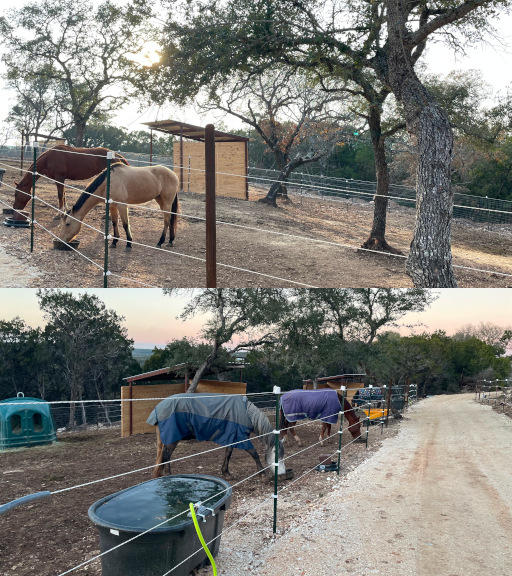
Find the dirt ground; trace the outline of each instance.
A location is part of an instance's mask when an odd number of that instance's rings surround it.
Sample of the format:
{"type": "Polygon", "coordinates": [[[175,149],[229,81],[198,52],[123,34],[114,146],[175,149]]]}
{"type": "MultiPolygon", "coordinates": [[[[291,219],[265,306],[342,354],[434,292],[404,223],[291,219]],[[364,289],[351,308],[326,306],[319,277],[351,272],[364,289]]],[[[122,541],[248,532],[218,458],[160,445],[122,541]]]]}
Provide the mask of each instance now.
{"type": "MultiPolygon", "coordinates": [[[[265,233],[217,223],[218,286],[291,286],[288,280],[313,286],[332,287],[410,287],[412,282],[404,272],[404,260],[383,255],[360,252],[353,249],[314,242],[314,238],[359,247],[368,235],[374,205],[358,200],[333,201],[293,196],[292,200],[276,209],[256,202],[262,192],[251,188],[250,201],[217,197],[217,219],[224,222],[298,235],[313,239],[305,240],[265,233]],[[271,278],[225,268],[222,264],[240,267],[276,277],[271,278]]],[[[180,198],[182,215],[174,248],[164,247],[167,253],[136,245],[127,253],[123,242],[110,251],[110,271],[133,281],[110,277],[110,286],[137,287],[137,281],[153,286],[199,287],[205,285],[205,263],[181,256],[177,253],[205,258],[205,224],[197,217],[204,217],[205,208],[203,196],[185,192],[180,198]]],[[[53,250],[53,236],[39,228],[36,232],[36,247],[34,253],[29,252],[29,230],[0,227],[0,246],[11,259],[11,265],[16,272],[18,267],[28,266],[40,272],[38,276],[19,278],[19,284],[35,287],[97,287],[103,284],[102,271],[74,253],[53,250]]],[[[457,220],[453,227],[453,255],[455,264],[508,273],[512,273],[512,229],[503,225],[490,225],[457,220]]],[[[156,202],[147,204],[155,210],[150,212],[141,207],[130,207],[132,233],[136,242],[155,246],[162,230],[162,221],[156,202]]],[[[390,203],[387,240],[406,254],[411,240],[414,223],[414,210],[390,203]]],[[[460,287],[503,287],[512,285],[511,278],[485,273],[473,272],[457,269],[456,274],[460,287]]],[[[79,235],[80,251],[99,265],[103,265],[103,235],[83,226],[79,235]]],[[[54,210],[38,202],[35,219],[56,235],[60,224],[54,210]]],[[[54,185],[41,179],[37,185],[37,194],[44,200],[56,206],[58,197],[54,185]]],[[[104,225],[104,209],[102,204],[87,215],[85,222],[102,231],[104,225]]],[[[20,172],[12,167],[4,176],[4,182],[12,185],[20,172]]],[[[12,205],[13,193],[4,186],[0,190],[0,199],[12,205]]],[[[68,189],[68,206],[72,206],[79,194],[68,189]]],[[[2,274],[0,286],[6,281],[2,274]]],[[[84,183],[72,183],[83,188],[84,183]]]]}
{"type": "MultiPolygon", "coordinates": [[[[151,472],[146,471],[82,488],[18,507],[2,515],[2,537],[0,541],[0,574],[22,576],[54,576],[99,553],[97,532],[87,516],[88,507],[102,497],[151,478],[151,472]]],[[[155,448],[153,435],[142,435],[121,439],[119,428],[110,430],[69,433],[59,436],[59,441],[53,445],[14,450],[0,453],[0,504],[26,494],[46,490],[52,491],[121,472],[154,464],[155,448]]],[[[234,488],[232,504],[225,517],[225,527],[240,519],[239,528],[244,525],[245,508],[249,502],[264,500],[272,495],[273,483],[262,476],[257,476],[234,488]]],[[[323,473],[314,471],[292,485],[293,480],[280,482],[280,489],[290,484],[289,495],[303,507],[312,505],[322,499],[330,489],[336,473],[323,473]]],[[[359,440],[343,448],[342,472],[346,474],[379,447],[382,439],[394,435],[398,427],[396,422],[390,420],[390,426],[381,434],[381,426],[371,426],[368,451],[359,440]]],[[[287,460],[287,467],[293,468],[295,480],[337,449],[337,438],[333,437],[323,446],[318,445],[287,460]]],[[[177,473],[201,473],[219,475],[224,450],[176,463],[173,471],[177,473]]],[[[230,465],[231,479],[232,485],[255,472],[253,459],[243,451],[235,450],[230,465]]],[[[217,446],[211,443],[182,442],[172,456],[176,458],[217,446]]],[[[294,513],[286,503],[286,497],[280,507],[278,532],[282,533],[295,524],[294,513]]],[[[258,537],[261,542],[272,540],[272,511],[258,521],[258,537]]],[[[299,433],[305,447],[318,441],[319,424],[312,423],[301,427],[299,433]]],[[[88,566],[78,570],[76,574],[101,575],[100,561],[95,561],[88,566]]],[[[300,449],[294,444],[287,444],[285,457],[300,449]]],[[[344,445],[350,441],[349,434],[344,433],[344,445]]],[[[256,439],[257,450],[262,454],[261,444],[256,439]]]]}
{"type": "MultiPolygon", "coordinates": [[[[506,416],[473,401],[474,393],[465,395],[432,397],[415,405],[401,425],[398,435],[384,441],[382,448],[344,478],[335,482],[325,498],[297,512],[293,528],[277,539],[257,548],[251,564],[253,573],[263,576],[368,576],[378,574],[399,576],[479,576],[486,574],[509,576],[512,572],[512,422],[506,416]]],[[[239,576],[247,573],[247,564],[231,551],[241,548],[258,525],[258,518],[251,516],[243,530],[231,533],[229,542],[223,541],[217,565],[222,575],[239,576]]]]}

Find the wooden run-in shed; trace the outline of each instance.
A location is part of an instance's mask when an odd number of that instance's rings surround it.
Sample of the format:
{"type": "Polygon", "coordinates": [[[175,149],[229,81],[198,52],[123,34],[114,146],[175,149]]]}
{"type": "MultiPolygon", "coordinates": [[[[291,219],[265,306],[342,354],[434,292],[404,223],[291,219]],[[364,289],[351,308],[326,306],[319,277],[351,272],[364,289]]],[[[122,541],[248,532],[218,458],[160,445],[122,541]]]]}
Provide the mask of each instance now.
{"type": "MultiPolygon", "coordinates": [[[[341,386],[345,386],[347,391],[346,399],[351,403],[355,394],[359,388],[365,388],[364,379],[367,374],[343,374],[332,376],[322,377],[317,379],[317,388],[329,388],[339,390],[341,386]]],[[[311,379],[303,380],[303,389],[309,390],[314,389],[315,381],[311,379]]]]}
{"type": "MultiPolygon", "coordinates": [[[[181,191],[205,194],[206,189],[205,180],[206,161],[205,138],[205,128],[173,120],[163,120],[143,123],[151,129],[150,150],[150,157],[152,158],[152,146],[154,130],[177,136],[179,140],[173,151],[174,170],[179,175],[181,191]]],[[[244,199],[248,199],[248,138],[237,135],[214,130],[215,150],[216,191],[217,195],[244,199]]]]}
{"type": "MultiPolygon", "coordinates": [[[[177,393],[184,393],[188,387],[190,378],[194,371],[193,367],[187,364],[180,364],[172,367],[168,367],[127,377],[123,379],[127,384],[121,387],[121,436],[126,437],[136,434],[155,433],[155,428],[145,422],[153,409],[162,399],[177,393]]],[[[243,382],[225,381],[209,379],[199,380],[196,392],[201,393],[246,394],[247,384],[243,382]]],[[[233,366],[232,370],[241,370],[241,366],[233,366]]]]}

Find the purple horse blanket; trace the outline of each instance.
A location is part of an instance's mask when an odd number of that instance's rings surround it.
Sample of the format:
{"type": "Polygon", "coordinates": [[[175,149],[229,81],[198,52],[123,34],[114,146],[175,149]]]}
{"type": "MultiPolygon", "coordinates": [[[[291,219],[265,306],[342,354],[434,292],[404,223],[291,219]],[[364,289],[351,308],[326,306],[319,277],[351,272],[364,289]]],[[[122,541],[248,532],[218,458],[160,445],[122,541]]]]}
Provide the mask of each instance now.
{"type": "Polygon", "coordinates": [[[342,409],[336,390],[329,389],[307,390],[298,389],[283,393],[281,400],[281,406],[287,422],[294,422],[308,418],[313,420],[318,419],[330,424],[336,424],[338,419],[338,414],[342,409]]]}

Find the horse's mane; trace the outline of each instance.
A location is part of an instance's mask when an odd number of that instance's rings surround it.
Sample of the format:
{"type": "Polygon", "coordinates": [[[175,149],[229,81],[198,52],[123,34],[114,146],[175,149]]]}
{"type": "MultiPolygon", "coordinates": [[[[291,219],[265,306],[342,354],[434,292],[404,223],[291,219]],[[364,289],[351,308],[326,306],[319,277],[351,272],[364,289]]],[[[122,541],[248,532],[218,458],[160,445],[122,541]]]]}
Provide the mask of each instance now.
{"type": "MultiPolygon", "coordinates": [[[[108,169],[104,169],[90,184],[88,184],[85,190],[81,195],[73,207],[72,212],[74,213],[80,209],[84,204],[88,198],[90,198],[91,194],[94,193],[105,180],[107,176],[108,169]]],[[[125,165],[121,162],[115,162],[110,166],[111,173],[119,166],[125,165]]]]}

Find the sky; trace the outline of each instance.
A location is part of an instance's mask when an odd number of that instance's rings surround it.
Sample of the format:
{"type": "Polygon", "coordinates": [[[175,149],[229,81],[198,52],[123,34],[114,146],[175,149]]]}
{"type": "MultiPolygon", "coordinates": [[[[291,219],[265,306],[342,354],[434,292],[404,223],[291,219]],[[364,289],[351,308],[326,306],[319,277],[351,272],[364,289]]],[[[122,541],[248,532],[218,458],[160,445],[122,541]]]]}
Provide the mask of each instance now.
{"type": "MultiPolygon", "coordinates": [[[[427,71],[443,76],[455,70],[478,70],[484,81],[491,86],[490,100],[494,100],[500,94],[505,93],[508,86],[512,85],[512,15],[503,13],[495,19],[497,34],[486,43],[481,43],[476,47],[468,48],[465,55],[455,55],[451,48],[441,42],[431,44],[426,52],[427,71]]],[[[146,129],[140,124],[144,122],[171,118],[194,124],[204,125],[210,122],[224,121],[227,128],[235,129],[241,127],[239,122],[219,114],[209,113],[201,116],[191,107],[184,108],[168,105],[162,108],[149,104],[140,108],[139,103],[123,107],[115,116],[113,123],[129,130],[146,129]]],[[[0,123],[4,120],[13,101],[12,94],[0,83],[0,123]]],[[[0,0],[0,17],[6,10],[25,4],[27,0],[0,0]]],[[[0,74],[4,71],[0,63],[0,74]]]]}
{"type": "MultiPolygon", "coordinates": [[[[155,346],[163,346],[171,340],[183,337],[199,337],[204,317],[198,317],[184,322],[177,318],[190,297],[190,293],[169,296],[156,289],[106,289],[68,290],[75,293],[80,292],[94,293],[105,302],[107,307],[115,310],[124,317],[129,336],[134,339],[136,348],[151,348],[155,346]]],[[[467,324],[491,323],[506,327],[512,327],[512,291],[508,289],[453,289],[435,290],[439,297],[425,312],[408,314],[402,319],[399,331],[402,335],[443,330],[451,335],[467,324]]],[[[0,320],[10,320],[18,315],[33,327],[44,325],[44,321],[38,307],[35,289],[0,289],[0,320]]]]}

